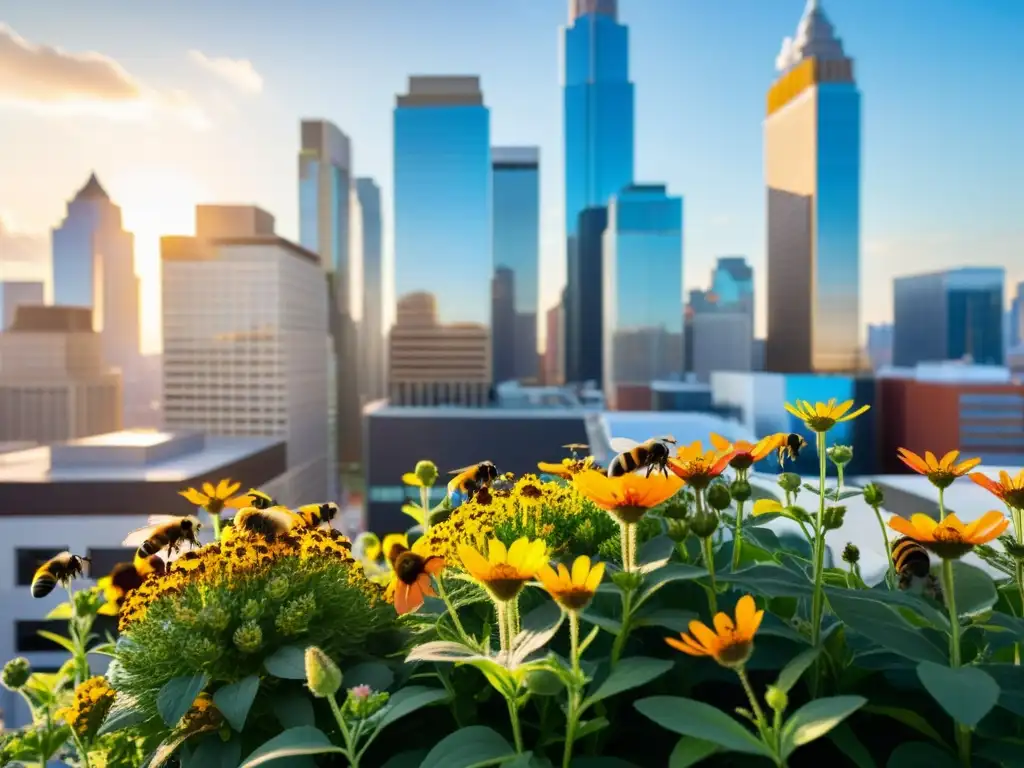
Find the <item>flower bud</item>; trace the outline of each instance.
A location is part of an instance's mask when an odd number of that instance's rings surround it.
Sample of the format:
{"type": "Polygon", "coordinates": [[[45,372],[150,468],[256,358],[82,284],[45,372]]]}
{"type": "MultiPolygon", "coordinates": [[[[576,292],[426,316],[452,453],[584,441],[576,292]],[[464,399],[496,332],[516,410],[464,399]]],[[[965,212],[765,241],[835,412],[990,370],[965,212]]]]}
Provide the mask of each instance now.
{"type": "Polygon", "coordinates": [[[640,573],[620,571],[612,575],[612,580],[614,584],[624,591],[631,591],[637,589],[642,583],[643,576],[640,573]]]}
{"type": "Polygon", "coordinates": [[[795,473],[785,472],[778,476],[777,481],[778,485],[785,491],[789,493],[795,493],[801,488],[801,477],[795,473]]]}
{"type": "Polygon", "coordinates": [[[278,630],[284,635],[296,635],[306,631],[316,609],[316,602],[313,594],[307,593],[291,600],[285,604],[277,616],[275,624],[278,630]]]}
{"type": "Polygon", "coordinates": [[[884,505],[884,494],[881,488],[874,483],[870,483],[863,488],[863,496],[866,503],[873,508],[878,508],[884,505]]]}
{"type": "Polygon", "coordinates": [[[263,603],[254,599],[249,599],[243,606],[241,612],[243,620],[248,621],[252,621],[257,619],[262,615],[264,608],[263,603]]]}
{"type": "Polygon", "coordinates": [[[290,587],[288,579],[283,576],[276,576],[268,582],[266,592],[269,597],[274,600],[281,600],[288,594],[290,587]]]}
{"type": "Polygon", "coordinates": [[[788,705],[788,696],[786,692],[770,684],[766,689],[765,700],[768,705],[773,711],[781,714],[785,711],[788,705]]]}
{"type": "Polygon", "coordinates": [[[746,502],[752,497],[752,490],[750,484],[744,480],[734,480],[731,484],[729,489],[733,499],[738,502],[746,502]]]}
{"type": "Polygon", "coordinates": [[[847,543],[844,548],[842,554],[842,560],[848,564],[855,565],[859,562],[860,555],[859,548],[852,543],[847,543]]]}
{"type": "Polygon", "coordinates": [[[77,616],[95,615],[101,603],[99,590],[79,590],[74,593],[74,609],[77,616]]]}
{"type": "Polygon", "coordinates": [[[414,472],[417,478],[424,487],[432,487],[436,481],[438,476],[438,471],[437,467],[432,461],[426,460],[422,460],[417,463],[415,467],[414,472]]]}
{"type": "Polygon", "coordinates": [[[729,488],[723,483],[715,483],[706,490],[706,502],[714,509],[720,511],[727,509],[730,506],[732,499],[729,488]]]}
{"type": "Polygon", "coordinates": [[[385,692],[375,692],[369,685],[361,685],[349,689],[346,699],[342,707],[343,713],[353,720],[364,720],[374,715],[387,704],[390,695],[385,692]]]}
{"type": "Polygon", "coordinates": [[[667,522],[667,534],[670,539],[677,543],[684,541],[688,537],[690,529],[688,520],[684,519],[669,519],[667,522]]]}
{"type": "Polygon", "coordinates": [[[243,624],[236,629],[233,635],[233,641],[236,647],[244,653],[254,653],[262,646],[263,636],[262,630],[258,624],[250,621],[243,624]]]}
{"type": "Polygon", "coordinates": [[[31,665],[27,658],[21,657],[16,657],[5,664],[0,675],[0,682],[8,689],[14,691],[20,690],[28,681],[32,673],[31,665]]]}
{"type": "Polygon", "coordinates": [[[677,500],[670,503],[664,508],[663,517],[670,520],[681,520],[686,518],[689,513],[689,509],[686,504],[677,500]]]}
{"type": "Polygon", "coordinates": [[[231,620],[231,615],[229,611],[222,606],[216,603],[211,603],[204,608],[202,612],[202,617],[205,624],[218,632],[226,629],[231,620]]]}
{"type": "Polygon", "coordinates": [[[842,505],[828,506],[824,511],[823,520],[823,526],[826,531],[836,530],[842,527],[846,511],[846,507],[842,505]]]}
{"type": "Polygon", "coordinates": [[[712,510],[702,510],[697,512],[691,517],[690,524],[690,529],[695,536],[702,539],[712,536],[718,528],[719,521],[718,514],[712,510]]]}
{"type": "Polygon", "coordinates": [[[333,695],[340,689],[343,676],[336,664],[318,647],[312,646],[305,651],[305,668],[307,684],[313,695],[319,698],[326,698],[333,695]]]}
{"type": "Polygon", "coordinates": [[[853,457],[853,448],[849,446],[836,444],[830,447],[826,451],[828,458],[838,467],[843,467],[851,461],[853,457]]]}

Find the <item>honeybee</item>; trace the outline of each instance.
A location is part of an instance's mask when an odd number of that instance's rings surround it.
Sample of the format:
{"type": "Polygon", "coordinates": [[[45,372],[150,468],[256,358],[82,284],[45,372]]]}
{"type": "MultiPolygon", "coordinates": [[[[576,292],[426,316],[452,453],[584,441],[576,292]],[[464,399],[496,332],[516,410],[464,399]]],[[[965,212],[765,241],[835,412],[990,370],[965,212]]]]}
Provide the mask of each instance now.
{"type": "Polygon", "coordinates": [[[785,460],[787,456],[794,461],[798,459],[800,451],[807,445],[806,440],[800,435],[795,433],[791,433],[786,436],[784,440],[777,450],[780,467],[784,467],[785,460]]]}
{"type": "Polygon", "coordinates": [[[251,507],[257,509],[268,509],[272,507],[277,506],[277,502],[269,495],[261,491],[254,489],[250,489],[244,496],[240,497],[239,501],[235,506],[242,508],[251,507]]]}
{"type": "Polygon", "coordinates": [[[84,571],[83,562],[92,562],[87,557],[75,555],[68,551],[63,551],[44,563],[36,570],[31,583],[31,593],[34,598],[43,598],[50,594],[58,583],[65,585],[77,576],[81,576],[84,571]]]}
{"type": "Polygon", "coordinates": [[[412,550],[401,543],[394,543],[387,553],[388,560],[397,578],[394,593],[394,605],[399,614],[415,611],[423,604],[425,596],[434,597],[435,593],[431,583],[431,576],[437,575],[444,567],[444,560],[437,556],[425,556],[416,551],[419,547],[415,545],[412,550]]]}
{"type": "Polygon", "coordinates": [[[894,568],[899,578],[898,589],[920,591],[938,601],[942,600],[941,588],[937,580],[931,572],[931,561],[928,551],[918,542],[905,536],[898,539],[892,546],[892,559],[894,568]]]}
{"type": "Polygon", "coordinates": [[[645,476],[649,477],[656,468],[664,474],[668,475],[668,461],[671,455],[671,446],[677,442],[673,436],[668,435],[656,437],[640,443],[624,438],[614,438],[611,442],[612,448],[619,452],[608,465],[607,477],[617,477],[633,472],[638,473],[645,470],[645,476]]]}
{"type": "Polygon", "coordinates": [[[318,504],[310,504],[298,507],[294,513],[301,517],[304,525],[310,528],[316,528],[322,526],[329,526],[331,522],[336,516],[339,510],[338,505],[332,502],[318,504]]]}
{"type": "Polygon", "coordinates": [[[138,547],[136,558],[145,559],[167,548],[169,559],[178,552],[183,544],[187,542],[192,546],[199,546],[198,535],[202,525],[198,518],[194,516],[153,515],[148,518],[149,525],[131,532],[122,543],[125,547],[138,547]]]}
{"type": "Polygon", "coordinates": [[[164,562],[158,555],[152,555],[146,558],[136,556],[133,562],[116,564],[110,573],[111,587],[117,597],[116,601],[119,605],[129,593],[140,586],[151,574],[162,575],[166,570],[164,562]]]}
{"type": "Polygon", "coordinates": [[[250,507],[241,510],[234,516],[234,526],[239,529],[262,536],[269,541],[288,533],[298,526],[303,525],[303,517],[285,507],[279,506],[273,506],[265,509],[250,507]]]}
{"type": "Polygon", "coordinates": [[[460,495],[466,498],[470,498],[480,490],[486,487],[500,476],[492,461],[484,461],[474,465],[452,471],[448,474],[455,475],[448,484],[447,491],[449,497],[460,495]]]}

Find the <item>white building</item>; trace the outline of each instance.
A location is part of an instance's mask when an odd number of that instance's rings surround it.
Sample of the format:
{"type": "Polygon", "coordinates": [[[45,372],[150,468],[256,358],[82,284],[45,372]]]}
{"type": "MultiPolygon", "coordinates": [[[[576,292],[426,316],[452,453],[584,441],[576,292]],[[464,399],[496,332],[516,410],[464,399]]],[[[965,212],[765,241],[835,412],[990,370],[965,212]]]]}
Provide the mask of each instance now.
{"type": "Polygon", "coordinates": [[[328,314],[323,272],[317,255],[274,234],[272,215],[253,206],[198,206],[196,237],[166,237],[161,240],[164,357],[163,362],[163,409],[166,428],[227,436],[274,436],[286,439],[288,456],[287,483],[278,500],[289,505],[326,500],[328,493],[328,314]]]}
{"type": "Polygon", "coordinates": [[[689,321],[692,327],[691,341],[693,346],[692,355],[693,372],[700,382],[709,382],[713,371],[750,371],[753,359],[753,337],[752,318],[750,313],[737,310],[695,312],[689,321]]]}
{"type": "MultiPolygon", "coordinates": [[[[67,550],[93,559],[85,578],[75,582],[75,588],[94,585],[94,579],[107,575],[116,563],[129,561],[133,552],[120,546],[127,533],[146,524],[149,513],[193,513],[177,491],[227,477],[275,495],[283,491],[281,476],[286,470],[285,444],[277,438],[217,438],[194,434],[129,431],[94,436],[57,446],[33,448],[0,453],[0,570],[5,576],[0,583],[0,660],[25,655],[37,671],[56,671],[69,655],[36,633],[43,629],[66,635],[66,621],[46,621],[45,616],[68,596],[60,587],[44,599],[32,599],[29,588],[36,567],[59,552],[67,550]]],[[[0,686],[0,704],[7,727],[17,727],[29,719],[23,703],[17,695],[0,686]]],[[[114,619],[101,617],[94,630],[102,634],[117,631],[114,619]]],[[[91,656],[93,670],[101,670],[106,657],[91,656]]],[[[208,541],[209,529],[200,534],[208,541]]]]}
{"type": "Polygon", "coordinates": [[[21,281],[5,280],[0,282],[0,331],[9,329],[13,323],[17,307],[24,305],[31,306],[44,304],[44,284],[40,281],[21,281]]]}

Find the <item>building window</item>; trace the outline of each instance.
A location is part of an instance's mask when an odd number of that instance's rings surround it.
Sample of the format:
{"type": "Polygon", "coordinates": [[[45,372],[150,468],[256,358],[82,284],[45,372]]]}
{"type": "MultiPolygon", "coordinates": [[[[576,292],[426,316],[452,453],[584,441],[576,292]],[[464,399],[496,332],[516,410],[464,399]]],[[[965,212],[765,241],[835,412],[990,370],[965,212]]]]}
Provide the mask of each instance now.
{"type": "Polygon", "coordinates": [[[61,552],[67,551],[68,547],[16,549],[17,586],[29,586],[37,569],[48,560],[61,552]]]}
{"type": "MultiPolygon", "coordinates": [[[[58,651],[66,652],[64,648],[54,642],[39,635],[39,631],[45,631],[65,637],[67,633],[67,621],[61,620],[20,620],[15,622],[15,630],[16,652],[21,653],[58,651]]],[[[108,636],[117,637],[117,617],[105,616],[96,616],[92,631],[104,641],[108,636]]]]}
{"type": "Polygon", "coordinates": [[[88,550],[86,554],[92,562],[87,565],[88,577],[97,579],[110,574],[116,565],[122,563],[132,563],[136,549],[131,548],[99,548],[88,550]]]}
{"type": "Polygon", "coordinates": [[[1024,406],[1024,396],[1017,394],[1010,393],[1004,394],[990,394],[964,393],[960,395],[960,402],[961,406],[968,405],[995,405],[1011,407],[1020,407],[1024,406]]]}

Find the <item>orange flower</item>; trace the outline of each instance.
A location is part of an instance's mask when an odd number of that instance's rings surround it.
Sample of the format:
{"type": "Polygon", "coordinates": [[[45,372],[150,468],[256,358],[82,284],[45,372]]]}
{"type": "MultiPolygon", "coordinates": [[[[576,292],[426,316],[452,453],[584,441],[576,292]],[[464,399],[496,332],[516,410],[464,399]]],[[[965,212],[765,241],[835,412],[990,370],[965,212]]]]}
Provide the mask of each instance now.
{"type": "Polygon", "coordinates": [[[607,511],[619,520],[628,524],[638,522],[648,510],[663,503],[675,495],[681,488],[683,483],[675,477],[662,475],[658,472],[649,477],[632,473],[628,473],[617,477],[607,477],[604,473],[588,469],[573,476],[572,481],[577,490],[600,508],[607,511]]]}
{"type": "Polygon", "coordinates": [[[1002,512],[992,510],[986,513],[976,520],[966,525],[961,522],[955,514],[949,514],[940,523],[925,514],[915,514],[909,519],[897,516],[890,518],[889,525],[893,530],[916,541],[943,559],[958,559],[976,546],[986,544],[1001,535],[1009,525],[1009,521],[1002,512]]]}
{"type": "Polygon", "coordinates": [[[999,472],[999,483],[980,472],[974,472],[969,475],[970,479],[999,498],[1008,506],[1016,510],[1024,510],[1024,468],[1014,478],[1005,470],[999,472]]]}
{"type": "Polygon", "coordinates": [[[605,565],[602,561],[592,565],[590,558],[584,554],[575,559],[571,571],[563,564],[559,563],[556,570],[546,564],[539,569],[537,575],[544,587],[559,604],[571,611],[580,611],[587,607],[593,598],[603,577],[605,565]]]}
{"type": "Polygon", "coordinates": [[[588,456],[577,458],[565,458],[558,464],[547,462],[539,462],[537,466],[541,473],[552,475],[566,479],[570,479],[573,475],[591,467],[593,464],[593,458],[588,456]]]}
{"type": "Polygon", "coordinates": [[[916,472],[927,477],[934,486],[940,489],[944,489],[950,486],[956,478],[964,476],[981,462],[980,458],[968,459],[958,463],[959,451],[954,450],[947,453],[939,460],[931,451],[926,451],[924,458],[906,448],[900,447],[898,451],[899,458],[903,463],[916,472]]]}
{"type": "Polygon", "coordinates": [[[689,634],[681,634],[680,638],[669,637],[665,640],[670,646],[691,656],[712,656],[721,666],[732,667],[741,667],[749,658],[753,650],[753,639],[761,623],[764,614],[764,610],[757,610],[753,597],[749,594],[741,597],[735,607],[735,622],[724,612],[717,613],[713,619],[714,631],[701,621],[691,621],[689,625],[689,634]]]}
{"type": "Polygon", "coordinates": [[[779,433],[762,438],[756,445],[744,440],[731,443],[718,434],[710,433],[710,442],[719,453],[734,452],[728,464],[734,469],[741,471],[747,470],[754,464],[777,450],[780,444],[786,440],[786,433],[779,433]]]}
{"type": "Polygon", "coordinates": [[[696,441],[687,446],[681,446],[677,451],[677,458],[669,458],[669,468],[675,474],[697,490],[704,490],[713,479],[719,476],[729,464],[736,453],[735,446],[722,450],[712,450],[705,452],[701,441],[696,441]]]}
{"type": "Polygon", "coordinates": [[[394,603],[397,613],[401,615],[415,611],[422,606],[425,596],[436,596],[431,581],[431,576],[438,577],[445,566],[445,561],[441,557],[425,555],[427,539],[421,538],[416,541],[411,550],[400,543],[394,543],[387,555],[393,571],[392,582],[390,586],[394,596],[394,603]]]}

